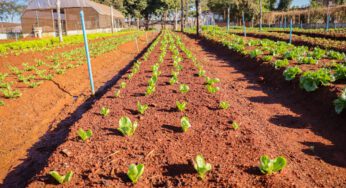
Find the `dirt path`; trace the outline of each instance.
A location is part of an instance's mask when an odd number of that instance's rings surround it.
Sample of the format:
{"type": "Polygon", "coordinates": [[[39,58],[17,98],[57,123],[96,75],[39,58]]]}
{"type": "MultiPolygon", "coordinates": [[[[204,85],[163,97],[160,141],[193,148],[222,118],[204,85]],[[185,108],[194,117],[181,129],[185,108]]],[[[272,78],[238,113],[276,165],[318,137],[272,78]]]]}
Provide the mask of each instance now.
{"type": "MultiPolygon", "coordinates": [[[[0,156],[2,160],[0,167],[0,185],[10,171],[15,172],[18,164],[25,160],[30,160],[27,156],[28,152],[31,152],[30,148],[48,131],[54,129],[57,124],[66,117],[88,99],[90,95],[87,68],[86,63],[84,65],[66,72],[66,74],[57,76],[51,81],[47,81],[38,87],[33,89],[24,89],[23,96],[18,99],[8,101],[5,106],[1,108],[0,115],[1,118],[0,123],[0,156]]],[[[134,42],[128,42],[118,47],[118,49],[98,57],[92,60],[95,85],[96,90],[102,90],[101,86],[107,85],[106,82],[111,80],[135,58],[137,54],[136,46],[134,42]]],[[[139,39],[139,49],[142,50],[146,45],[145,35],[139,39]]],[[[154,38],[156,34],[152,32],[150,39],[154,38]]]]}
{"type": "Polygon", "coordinates": [[[190,91],[186,94],[181,94],[178,89],[178,85],[168,85],[172,67],[172,54],[168,52],[163,63],[160,67],[162,74],[159,78],[155,94],[148,96],[143,96],[151,73],[151,66],[156,62],[160,53],[158,46],[148,61],[143,63],[140,72],[130,81],[122,92],[122,98],[113,98],[113,93],[121,81],[127,81],[125,74],[115,86],[96,102],[90,110],[83,114],[65,135],[64,142],[54,150],[41,172],[33,179],[29,187],[54,186],[53,180],[46,174],[51,170],[57,170],[63,174],[72,169],[75,173],[71,182],[64,186],[71,187],[127,187],[131,185],[125,174],[130,163],[145,163],[145,173],[136,187],[160,186],[165,187],[298,187],[342,187],[346,185],[345,137],[341,127],[345,121],[328,114],[322,115],[318,109],[308,106],[304,97],[299,97],[286,86],[282,87],[273,85],[253,70],[242,66],[245,62],[229,55],[212,46],[204,44],[184,36],[184,41],[202,63],[207,72],[207,76],[221,78],[221,91],[214,95],[207,93],[203,78],[196,77],[197,70],[191,61],[184,56],[183,69],[179,76],[179,82],[190,85],[190,91]],[[288,159],[288,165],[283,172],[270,176],[261,175],[258,169],[259,157],[265,153],[272,157],[282,155],[288,159]],[[199,181],[190,161],[201,152],[213,166],[213,170],[208,174],[206,181],[199,181]],[[139,120],[139,127],[133,137],[123,137],[117,131],[118,121],[121,116],[128,116],[132,120],[139,120]],[[92,129],[94,134],[90,142],[82,143],[76,137],[76,132],[79,128],[92,129]],[[188,115],[192,126],[186,134],[181,132],[179,121],[182,115],[188,115]],[[136,111],[137,101],[151,106],[143,117],[139,116],[136,111]],[[188,101],[187,112],[178,112],[175,107],[176,100],[188,101]],[[225,111],[217,109],[220,100],[230,101],[231,108],[225,111]],[[106,106],[111,110],[109,117],[104,118],[98,115],[100,108],[106,106]],[[240,129],[235,131],[230,128],[231,121],[240,123],[240,129]],[[63,150],[71,152],[69,156],[63,155],[63,150]]]}

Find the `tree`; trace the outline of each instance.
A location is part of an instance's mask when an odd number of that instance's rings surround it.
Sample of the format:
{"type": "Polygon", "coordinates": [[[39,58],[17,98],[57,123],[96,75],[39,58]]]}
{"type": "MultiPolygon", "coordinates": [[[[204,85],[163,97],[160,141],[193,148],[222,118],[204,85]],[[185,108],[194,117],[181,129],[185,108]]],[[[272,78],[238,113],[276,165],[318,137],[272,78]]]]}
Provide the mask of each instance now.
{"type": "Polygon", "coordinates": [[[278,8],[276,9],[281,10],[288,10],[289,9],[292,2],[292,0],[280,0],[278,6],[278,8]]]}
{"type": "Polygon", "coordinates": [[[19,15],[23,10],[25,6],[19,2],[15,0],[0,0],[0,20],[9,20],[12,22],[13,22],[15,17],[19,15]]]}
{"type": "Polygon", "coordinates": [[[147,8],[148,4],[147,0],[124,0],[124,13],[128,16],[130,16],[136,18],[137,22],[137,26],[138,28],[140,27],[139,22],[140,22],[140,18],[142,18],[142,12],[147,8]]]}

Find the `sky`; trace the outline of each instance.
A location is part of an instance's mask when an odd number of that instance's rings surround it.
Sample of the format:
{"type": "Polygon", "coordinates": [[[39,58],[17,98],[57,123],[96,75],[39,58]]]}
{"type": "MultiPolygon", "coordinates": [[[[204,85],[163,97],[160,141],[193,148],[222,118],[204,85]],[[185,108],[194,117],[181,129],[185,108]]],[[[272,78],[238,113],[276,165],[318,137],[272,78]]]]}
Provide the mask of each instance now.
{"type": "Polygon", "coordinates": [[[293,0],[292,5],[293,6],[302,6],[309,5],[310,1],[311,0],[293,0]]]}

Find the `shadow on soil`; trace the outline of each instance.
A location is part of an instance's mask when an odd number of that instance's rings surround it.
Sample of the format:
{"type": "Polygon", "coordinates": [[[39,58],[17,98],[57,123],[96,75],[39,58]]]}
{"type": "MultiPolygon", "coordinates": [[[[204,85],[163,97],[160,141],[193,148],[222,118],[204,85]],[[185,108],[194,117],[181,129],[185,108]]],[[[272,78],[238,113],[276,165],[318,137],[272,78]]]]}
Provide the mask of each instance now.
{"type": "Polygon", "coordinates": [[[275,125],[294,129],[307,128],[311,129],[314,133],[332,142],[332,145],[325,145],[321,143],[313,143],[317,151],[310,154],[317,156],[327,163],[337,166],[346,167],[345,162],[340,162],[339,158],[346,159],[346,146],[345,148],[346,139],[345,135],[346,131],[346,112],[340,115],[335,114],[332,102],[337,96],[336,91],[327,87],[322,87],[312,93],[305,92],[298,87],[298,81],[289,82],[285,81],[282,75],[283,70],[279,71],[275,70],[272,65],[256,61],[247,56],[243,56],[213,41],[203,38],[197,38],[195,35],[184,35],[195,40],[207,53],[217,55],[217,57],[225,62],[225,66],[230,66],[236,69],[236,72],[245,76],[244,80],[254,85],[246,89],[260,90],[264,92],[267,96],[250,97],[248,100],[255,103],[268,104],[280,104],[288,108],[300,116],[294,117],[290,115],[275,115],[268,120],[275,125]],[[335,154],[339,157],[334,157],[335,154]]]}
{"type": "MultiPolygon", "coordinates": [[[[108,81],[101,87],[96,91],[95,95],[89,98],[82,104],[69,116],[56,125],[55,129],[46,133],[45,135],[40,138],[38,142],[33,145],[28,151],[27,158],[22,160],[24,161],[12,170],[6,177],[3,183],[0,187],[6,188],[21,187],[26,187],[30,180],[48,164],[48,160],[51,155],[56,149],[57,147],[65,141],[69,133],[71,126],[81,118],[84,113],[91,109],[93,104],[102,97],[103,97],[106,92],[117,83],[118,80],[131,68],[135,61],[141,57],[145,53],[146,49],[150,46],[153,41],[150,42],[134,59],[134,60],[125,67],[118,72],[112,79],[108,81]]],[[[49,181],[50,178],[47,180],[47,176],[43,177],[39,177],[37,178],[44,181],[49,181]]],[[[117,130],[116,132],[111,132],[117,135],[117,130]]]]}
{"type": "Polygon", "coordinates": [[[195,168],[194,170],[193,165],[189,164],[171,164],[173,165],[168,165],[164,167],[164,169],[165,173],[162,175],[166,176],[170,176],[172,177],[179,176],[185,174],[191,174],[195,173],[195,168]]]}

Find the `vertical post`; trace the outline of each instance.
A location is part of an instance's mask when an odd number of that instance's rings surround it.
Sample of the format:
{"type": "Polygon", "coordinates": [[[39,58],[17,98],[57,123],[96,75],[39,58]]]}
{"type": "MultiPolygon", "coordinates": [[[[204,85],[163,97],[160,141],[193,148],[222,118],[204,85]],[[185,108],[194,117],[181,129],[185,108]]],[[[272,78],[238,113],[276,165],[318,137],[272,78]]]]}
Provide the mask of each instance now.
{"type": "Polygon", "coordinates": [[[293,28],[292,17],[290,20],[290,29],[289,42],[291,45],[292,41],[292,34],[293,28]]]}
{"type": "Polygon", "coordinates": [[[56,2],[57,10],[58,20],[58,24],[59,40],[61,42],[63,42],[62,31],[61,19],[60,8],[60,0],[57,0],[56,2]]]}
{"type": "Polygon", "coordinates": [[[16,41],[18,41],[18,33],[16,31],[15,34],[16,41]]]}
{"type": "Polygon", "coordinates": [[[113,11],[113,7],[111,4],[110,8],[111,18],[111,32],[114,33],[114,22],[113,11]]]}
{"type": "Polygon", "coordinates": [[[184,32],[184,0],[181,0],[181,32],[184,32]]]}
{"type": "Polygon", "coordinates": [[[300,28],[302,29],[303,28],[303,24],[301,20],[300,22],[300,28]]]}
{"type": "Polygon", "coordinates": [[[288,28],[287,27],[287,20],[285,15],[284,20],[284,29],[288,28]]]}
{"type": "Polygon", "coordinates": [[[196,16],[197,16],[196,20],[197,24],[196,22],[197,28],[197,35],[198,37],[201,33],[201,16],[202,12],[201,9],[200,0],[196,0],[195,2],[197,14],[196,16]]]}
{"type": "Polygon", "coordinates": [[[327,16],[326,29],[327,33],[329,29],[329,22],[330,16],[328,14],[327,16]]]}
{"type": "Polygon", "coordinates": [[[242,17],[243,25],[244,33],[244,37],[246,37],[246,31],[245,18],[244,11],[242,11],[242,17]]]}
{"type": "Polygon", "coordinates": [[[262,0],[258,0],[260,1],[260,31],[262,31],[262,0]]]}
{"type": "Polygon", "coordinates": [[[84,13],[82,9],[80,12],[80,13],[82,29],[83,33],[84,43],[86,54],[87,62],[88,66],[88,70],[90,83],[92,95],[96,94],[95,93],[95,91],[93,77],[91,63],[89,51],[88,44],[87,36],[85,28],[84,17],[84,13]]]}
{"type": "Polygon", "coordinates": [[[227,12],[227,32],[229,32],[230,26],[230,8],[228,5],[227,12]]]}

